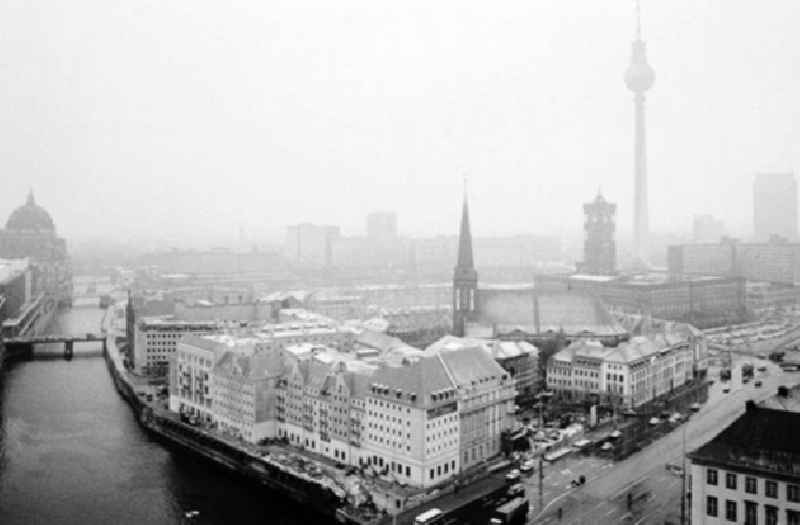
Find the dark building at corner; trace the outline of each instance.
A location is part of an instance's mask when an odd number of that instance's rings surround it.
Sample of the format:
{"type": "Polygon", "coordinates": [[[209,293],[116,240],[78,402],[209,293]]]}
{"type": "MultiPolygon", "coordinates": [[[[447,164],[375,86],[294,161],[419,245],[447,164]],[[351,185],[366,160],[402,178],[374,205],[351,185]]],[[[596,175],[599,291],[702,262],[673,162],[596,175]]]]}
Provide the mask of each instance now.
{"type": "Polygon", "coordinates": [[[5,229],[0,230],[0,259],[28,259],[31,274],[30,293],[25,304],[20,307],[17,312],[9,313],[11,317],[3,321],[3,335],[20,335],[40,331],[46,327],[58,306],[71,304],[72,290],[72,273],[65,240],[57,236],[55,225],[49,213],[36,203],[32,191],[28,196],[26,202],[11,213],[6,223],[5,229]]]}
{"type": "Polygon", "coordinates": [[[742,415],[710,441],[688,455],[691,461],[691,523],[799,524],[800,517],[800,391],[781,386],[775,396],[759,403],[749,400],[742,415]]]}
{"type": "Polygon", "coordinates": [[[613,275],[616,271],[616,247],[614,238],[616,205],[605,200],[606,199],[599,193],[592,202],[584,204],[585,223],[584,260],[578,269],[582,273],[592,275],[613,275]]]}

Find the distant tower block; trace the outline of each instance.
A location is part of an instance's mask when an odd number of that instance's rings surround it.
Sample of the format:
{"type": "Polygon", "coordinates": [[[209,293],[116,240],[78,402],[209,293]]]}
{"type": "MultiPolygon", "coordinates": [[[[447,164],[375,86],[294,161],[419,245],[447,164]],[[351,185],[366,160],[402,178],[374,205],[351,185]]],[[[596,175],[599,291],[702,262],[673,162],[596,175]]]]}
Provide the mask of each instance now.
{"type": "Polygon", "coordinates": [[[616,248],[614,240],[616,205],[605,200],[599,192],[594,201],[584,204],[585,225],[584,262],[580,265],[579,272],[594,275],[613,275],[616,271],[616,248]]]}
{"type": "Polygon", "coordinates": [[[641,25],[639,4],[637,0],[636,7],[636,32],[632,47],[631,61],[624,78],[626,85],[634,94],[635,120],[634,175],[634,223],[633,228],[634,234],[633,245],[634,257],[637,263],[646,263],[648,245],[649,232],[648,209],[647,180],[646,143],[645,114],[645,92],[651,88],[655,79],[655,73],[648,63],[646,57],[646,45],[641,36],[641,25]]]}

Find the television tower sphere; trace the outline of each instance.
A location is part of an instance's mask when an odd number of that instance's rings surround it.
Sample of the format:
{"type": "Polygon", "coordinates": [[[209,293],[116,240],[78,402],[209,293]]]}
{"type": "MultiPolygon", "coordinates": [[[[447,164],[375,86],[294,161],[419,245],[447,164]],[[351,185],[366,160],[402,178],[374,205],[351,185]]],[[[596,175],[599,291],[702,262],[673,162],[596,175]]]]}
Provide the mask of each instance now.
{"type": "Polygon", "coordinates": [[[645,51],[645,43],[640,40],[633,41],[633,49],[631,62],[625,73],[624,79],[628,89],[636,93],[642,93],[650,89],[654,83],[655,79],[655,74],[653,69],[647,62],[645,51]]]}

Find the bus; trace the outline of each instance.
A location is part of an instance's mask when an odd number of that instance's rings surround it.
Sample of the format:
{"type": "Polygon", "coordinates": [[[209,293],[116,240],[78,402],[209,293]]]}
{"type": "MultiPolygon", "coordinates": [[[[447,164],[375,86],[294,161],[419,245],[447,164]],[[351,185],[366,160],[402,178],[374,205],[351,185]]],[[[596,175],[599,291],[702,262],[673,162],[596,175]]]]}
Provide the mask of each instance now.
{"type": "Polygon", "coordinates": [[[444,521],[444,513],[440,509],[436,508],[432,508],[420,514],[416,517],[414,521],[415,525],[430,525],[439,524],[444,521]]]}

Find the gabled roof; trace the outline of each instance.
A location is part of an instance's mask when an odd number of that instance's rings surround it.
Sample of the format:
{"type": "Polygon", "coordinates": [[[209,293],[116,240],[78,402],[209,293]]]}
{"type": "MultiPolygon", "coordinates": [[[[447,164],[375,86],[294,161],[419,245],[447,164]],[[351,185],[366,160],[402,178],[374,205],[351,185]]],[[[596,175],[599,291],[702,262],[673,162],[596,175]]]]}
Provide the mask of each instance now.
{"type": "Polygon", "coordinates": [[[603,346],[599,341],[589,340],[578,340],[553,355],[552,359],[567,362],[571,362],[574,358],[599,359],[605,359],[611,349],[603,346]]]}
{"type": "Polygon", "coordinates": [[[486,380],[499,379],[507,374],[502,368],[484,349],[477,346],[473,346],[454,350],[445,350],[438,353],[445,365],[452,379],[456,385],[468,388],[486,380]]]}
{"type": "Polygon", "coordinates": [[[287,368],[286,358],[281,350],[264,350],[251,355],[246,355],[231,351],[224,351],[215,362],[213,370],[215,374],[231,378],[238,377],[248,380],[254,380],[283,375],[287,368]]]}
{"type": "Polygon", "coordinates": [[[384,364],[373,374],[371,383],[380,385],[395,391],[399,390],[405,394],[415,393],[418,401],[422,406],[430,405],[430,394],[444,390],[450,390],[456,387],[450,379],[442,361],[437,355],[426,355],[412,361],[407,359],[400,365],[384,364]]]}

